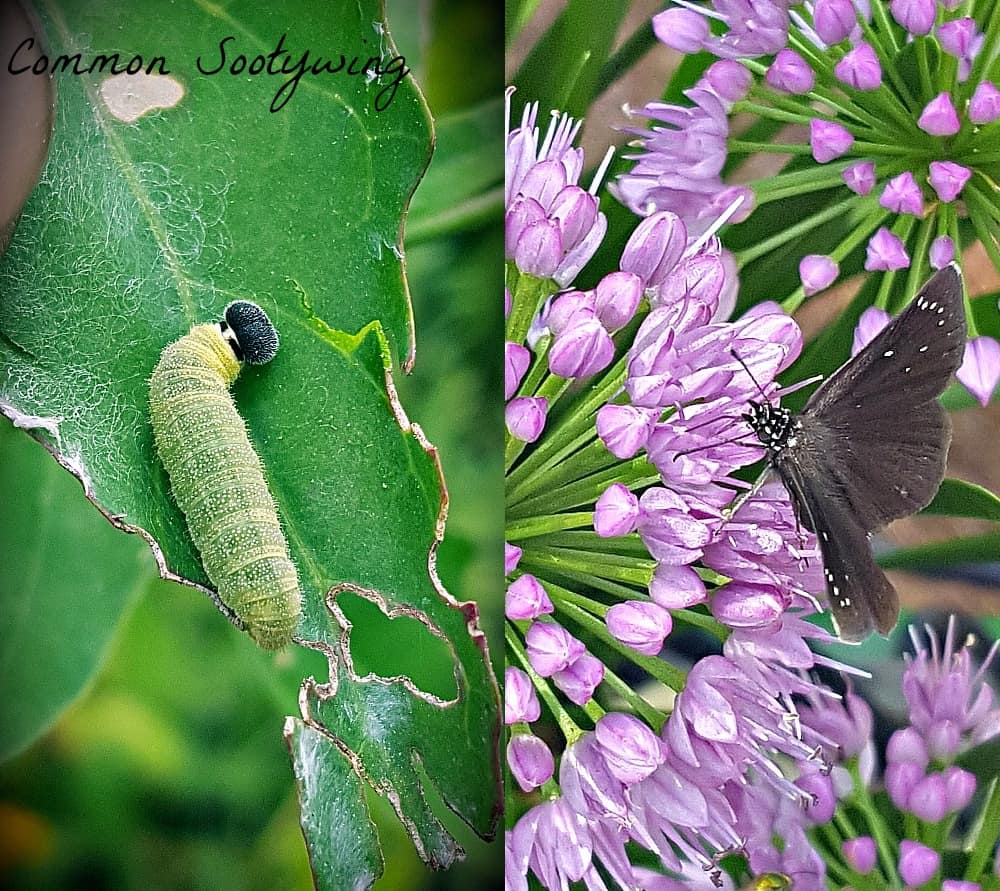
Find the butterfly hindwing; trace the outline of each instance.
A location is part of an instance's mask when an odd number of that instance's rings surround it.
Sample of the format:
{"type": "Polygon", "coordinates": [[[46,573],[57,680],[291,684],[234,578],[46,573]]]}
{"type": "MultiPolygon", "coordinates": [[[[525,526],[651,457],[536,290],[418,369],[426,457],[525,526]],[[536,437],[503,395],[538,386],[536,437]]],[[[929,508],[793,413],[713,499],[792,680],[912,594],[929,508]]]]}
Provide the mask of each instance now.
{"type": "Polygon", "coordinates": [[[817,477],[804,472],[796,462],[786,457],[775,462],[774,466],[791,497],[798,517],[816,536],[822,557],[829,604],[839,636],[847,642],[861,641],[874,630],[887,635],[894,626],[898,617],[898,596],[892,585],[872,557],[867,532],[855,519],[850,505],[841,497],[816,490],[817,477]]]}

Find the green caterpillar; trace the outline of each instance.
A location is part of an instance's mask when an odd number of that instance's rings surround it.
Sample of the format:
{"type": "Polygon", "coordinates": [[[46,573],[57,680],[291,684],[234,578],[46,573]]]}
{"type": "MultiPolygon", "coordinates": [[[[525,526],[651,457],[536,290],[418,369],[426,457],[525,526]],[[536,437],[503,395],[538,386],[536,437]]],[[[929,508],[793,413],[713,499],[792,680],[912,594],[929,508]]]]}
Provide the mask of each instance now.
{"type": "Polygon", "coordinates": [[[220,600],[235,613],[255,642],[264,649],[278,649],[289,643],[301,611],[301,597],[297,576],[259,458],[249,440],[246,425],[236,409],[230,391],[244,361],[257,365],[271,361],[278,349],[278,333],[264,311],[254,303],[239,300],[226,307],[221,323],[195,325],[189,333],[165,348],[149,381],[150,412],[156,447],[207,574],[217,589],[220,600]]]}

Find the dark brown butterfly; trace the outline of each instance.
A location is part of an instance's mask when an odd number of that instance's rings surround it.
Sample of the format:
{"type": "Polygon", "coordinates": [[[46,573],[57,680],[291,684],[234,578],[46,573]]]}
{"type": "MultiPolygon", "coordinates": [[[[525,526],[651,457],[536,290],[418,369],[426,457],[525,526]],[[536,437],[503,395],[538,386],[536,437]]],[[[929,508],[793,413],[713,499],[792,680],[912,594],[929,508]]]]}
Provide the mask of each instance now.
{"type": "Polygon", "coordinates": [[[873,560],[868,540],[871,533],[893,520],[919,511],[934,497],[942,480],[952,431],[949,418],[937,400],[962,361],[966,334],[962,279],[956,263],[935,274],[908,307],[855,356],[833,373],[815,392],[799,415],[767,402],[753,402],[744,418],[767,450],[767,464],[779,476],[790,495],[800,523],[816,534],[823,560],[829,604],[840,637],[846,641],[862,641],[873,629],[886,636],[897,623],[899,608],[896,590],[873,560]]]}

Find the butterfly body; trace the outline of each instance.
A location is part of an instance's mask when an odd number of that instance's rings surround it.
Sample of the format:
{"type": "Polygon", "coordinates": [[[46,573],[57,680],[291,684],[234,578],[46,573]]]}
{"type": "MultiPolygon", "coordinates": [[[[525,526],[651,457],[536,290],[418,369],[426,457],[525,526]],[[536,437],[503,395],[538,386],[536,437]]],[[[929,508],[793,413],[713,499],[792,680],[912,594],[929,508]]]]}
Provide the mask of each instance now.
{"type": "Polygon", "coordinates": [[[898,595],[872,557],[868,541],[872,532],[929,504],[943,479],[951,432],[950,420],[937,399],[962,361],[966,332],[961,278],[956,266],[948,266],[931,279],[913,302],[859,353],[828,377],[798,415],[766,402],[752,403],[744,418],[767,451],[767,464],[779,476],[789,493],[800,523],[816,534],[822,556],[829,603],[841,638],[850,641],[862,640],[873,630],[887,635],[898,621],[898,595]]]}

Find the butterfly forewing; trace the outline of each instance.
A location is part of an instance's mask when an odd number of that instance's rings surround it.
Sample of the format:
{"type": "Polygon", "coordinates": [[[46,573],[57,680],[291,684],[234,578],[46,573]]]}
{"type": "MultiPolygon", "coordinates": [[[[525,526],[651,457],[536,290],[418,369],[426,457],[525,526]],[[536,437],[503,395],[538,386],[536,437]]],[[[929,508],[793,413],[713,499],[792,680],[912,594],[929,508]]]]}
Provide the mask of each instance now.
{"type": "Polygon", "coordinates": [[[951,265],[937,274],[918,294],[911,304],[853,359],[841,367],[816,391],[799,418],[807,445],[823,453],[821,476],[842,492],[864,531],[871,531],[922,508],[932,499],[942,479],[950,436],[950,421],[936,400],[962,361],[966,331],[960,274],[951,265]]]}

